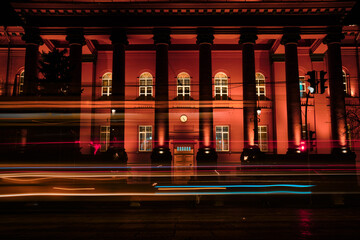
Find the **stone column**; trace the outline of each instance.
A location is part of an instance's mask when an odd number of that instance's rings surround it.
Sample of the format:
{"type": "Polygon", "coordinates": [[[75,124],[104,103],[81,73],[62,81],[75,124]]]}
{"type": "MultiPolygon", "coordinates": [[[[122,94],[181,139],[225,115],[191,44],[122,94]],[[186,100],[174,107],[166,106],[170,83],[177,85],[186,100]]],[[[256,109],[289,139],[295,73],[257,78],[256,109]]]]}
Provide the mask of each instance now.
{"type": "Polygon", "coordinates": [[[111,98],[112,102],[112,111],[116,111],[111,115],[111,145],[117,148],[124,149],[125,131],[125,102],[124,104],[125,98],[125,48],[128,42],[125,30],[114,30],[111,35],[110,40],[112,41],[113,51],[113,58],[112,81],[112,94],[111,98]]]}
{"type": "Polygon", "coordinates": [[[253,148],[257,148],[258,132],[257,107],[256,83],[255,78],[255,61],[254,46],[256,39],[257,41],[256,29],[244,29],[241,34],[239,43],[243,45],[242,50],[242,56],[243,78],[243,107],[244,115],[243,113],[244,125],[244,135],[245,149],[253,148]]]}
{"type": "Polygon", "coordinates": [[[155,163],[171,164],[171,154],[169,148],[169,112],[168,93],[169,89],[168,82],[168,50],[170,43],[170,29],[154,29],[153,34],[155,35],[153,36],[156,52],[156,62],[155,95],[155,119],[154,140],[154,144],[155,148],[153,150],[152,157],[152,162],[155,163]]]}
{"type": "Polygon", "coordinates": [[[299,148],[301,141],[301,133],[302,129],[301,120],[301,102],[300,95],[299,78],[298,61],[297,44],[300,39],[298,29],[294,29],[285,29],[284,34],[281,40],[281,44],[285,45],[286,88],[287,117],[288,119],[287,123],[288,129],[288,153],[299,153],[299,148]]]}
{"type": "Polygon", "coordinates": [[[325,37],[323,41],[328,47],[328,66],[330,98],[331,130],[332,128],[332,146],[333,152],[338,151],[347,151],[348,145],[346,138],[346,117],[345,100],[345,96],[342,73],[342,67],[341,50],[340,45],[341,41],[344,37],[341,31],[341,28],[329,28],[327,36],[325,37]]]}
{"type": "MultiPolygon", "coordinates": [[[[23,95],[36,95],[37,90],[38,74],[39,46],[43,44],[42,38],[40,36],[39,29],[33,28],[25,28],[25,34],[22,38],[26,43],[25,63],[24,78],[23,95]]],[[[19,84],[17,82],[17,87],[19,84]]]]}
{"type": "Polygon", "coordinates": [[[199,149],[197,154],[197,158],[198,164],[205,161],[208,162],[216,162],[217,158],[217,155],[214,148],[213,119],[213,112],[212,99],[213,91],[212,87],[213,83],[212,78],[212,70],[211,47],[213,43],[214,36],[213,35],[213,29],[209,28],[199,28],[197,31],[197,43],[199,46],[199,95],[200,104],[199,111],[199,149]]]}
{"type": "Polygon", "coordinates": [[[71,72],[71,76],[70,95],[76,96],[80,96],[81,94],[81,81],[82,59],[82,47],[85,43],[85,39],[84,37],[83,30],[81,29],[67,29],[67,35],[66,39],[69,43],[70,49],[69,57],[70,57],[69,61],[70,61],[71,72]]]}

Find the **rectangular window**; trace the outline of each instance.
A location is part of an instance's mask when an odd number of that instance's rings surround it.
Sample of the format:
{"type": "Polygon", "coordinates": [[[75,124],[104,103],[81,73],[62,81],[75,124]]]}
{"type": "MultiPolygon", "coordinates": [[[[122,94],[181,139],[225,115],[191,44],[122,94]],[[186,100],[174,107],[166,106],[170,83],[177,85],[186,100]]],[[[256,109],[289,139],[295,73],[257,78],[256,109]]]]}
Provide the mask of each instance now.
{"type": "Polygon", "coordinates": [[[265,100],[266,98],[266,92],[265,83],[265,79],[256,79],[256,94],[259,100],[265,100]]]}
{"type": "Polygon", "coordinates": [[[152,126],[139,126],[139,151],[152,151],[152,126]]]}
{"type": "Polygon", "coordinates": [[[216,150],[219,151],[229,151],[229,126],[216,126],[216,150]]]}
{"type": "Polygon", "coordinates": [[[305,76],[299,76],[300,93],[300,97],[303,98],[305,98],[307,94],[306,93],[306,83],[305,76]]]}
{"type": "Polygon", "coordinates": [[[177,94],[178,96],[182,96],[185,97],[185,96],[189,97],[190,95],[190,78],[180,78],[182,79],[178,79],[177,90],[177,94]]]}
{"type": "Polygon", "coordinates": [[[152,80],[146,79],[140,79],[139,94],[139,96],[152,96],[152,80]]]}
{"type": "Polygon", "coordinates": [[[100,151],[102,152],[106,152],[110,144],[110,126],[100,126],[100,151]]]}
{"type": "Polygon", "coordinates": [[[268,141],[267,130],[267,126],[258,126],[258,138],[260,151],[265,152],[269,151],[268,150],[268,141]]]}
{"type": "Polygon", "coordinates": [[[103,78],[102,81],[102,96],[110,96],[112,92],[112,81],[111,79],[103,78]]]}
{"type": "Polygon", "coordinates": [[[215,78],[215,97],[227,97],[228,95],[228,80],[226,79],[215,78]]]}

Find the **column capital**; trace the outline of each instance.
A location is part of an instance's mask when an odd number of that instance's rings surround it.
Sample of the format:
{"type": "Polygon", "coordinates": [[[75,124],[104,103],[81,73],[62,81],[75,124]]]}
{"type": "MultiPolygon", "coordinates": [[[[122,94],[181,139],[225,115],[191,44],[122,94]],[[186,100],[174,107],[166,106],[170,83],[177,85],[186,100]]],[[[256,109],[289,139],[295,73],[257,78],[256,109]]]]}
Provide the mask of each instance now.
{"type": "Polygon", "coordinates": [[[154,29],[153,30],[153,37],[154,43],[155,45],[160,44],[165,44],[170,45],[171,41],[170,33],[171,33],[170,29],[166,28],[156,28],[154,29]]]}
{"type": "Polygon", "coordinates": [[[340,27],[331,27],[327,28],[327,34],[323,40],[323,43],[326,44],[336,43],[340,43],[343,38],[344,40],[344,34],[342,32],[342,28],[340,27]]]}
{"type": "Polygon", "coordinates": [[[129,43],[127,38],[127,34],[125,29],[113,29],[111,33],[110,39],[113,45],[120,43],[118,44],[128,45],[129,43]]]}
{"type": "Polygon", "coordinates": [[[196,43],[199,45],[205,43],[209,44],[213,44],[214,36],[214,32],[212,28],[198,28],[197,31],[197,39],[196,43]]]}
{"type": "Polygon", "coordinates": [[[41,45],[43,44],[43,40],[40,36],[40,32],[38,28],[25,28],[25,35],[22,36],[22,40],[26,42],[28,44],[34,44],[41,45]]]}
{"type": "Polygon", "coordinates": [[[285,28],[284,31],[281,41],[281,44],[284,45],[291,43],[293,43],[297,44],[298,42],[301,38],[299,32],[300,32],[298,28],[285,28]]]}
{"type": "Polygon", "coordinates": [[[247,44],[245,43],[255,44],[255,41],[258,39],[257,34],[257,29],[255,28],[244,28],[246,29],[241,29],[240,32],[241,35],[240,36],[239,44],[247,44]]]}
{"type": "Polygon", "coordinates": [[[84,33],[82,28],[69,28],[71,29],[67,29],[66,32],[67,34],[66,39],[69,43],[70,45],[72,44],[76,44],[85,45],[85,40],[84,33]]]}

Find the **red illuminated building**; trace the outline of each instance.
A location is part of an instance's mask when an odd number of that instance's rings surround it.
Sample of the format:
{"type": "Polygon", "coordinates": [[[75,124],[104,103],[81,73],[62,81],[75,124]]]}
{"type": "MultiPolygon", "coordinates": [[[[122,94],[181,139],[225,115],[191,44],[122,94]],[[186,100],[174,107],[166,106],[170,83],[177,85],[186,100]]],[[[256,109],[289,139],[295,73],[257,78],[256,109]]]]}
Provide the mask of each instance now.
{"type": "Polygon", "coordinates": [[[360,88],[359,81],[359,26],[345,23],[357,1],[244,1],[206,0],[190,1],[153,0],[51,1],[11,1],[18,23],[0,26],[0,78],[2,145],[2,151],[25,151],[29,144],[48,142],[76,142],[83,156],[101,155],[111,147],[127,151],[128,163],[138,164],[149,163],[153,153],[153,163],[167,163],[175,165],[194,165],[209,161],[221,163],[246,161],[254,154],[260,152],[266,156],[287,154],[291,156],[304,153],[312,155],[329,154],[345,155],[358,149],[358,122],[351,117],[358,116],[360,88]],[[53,94],[42,95],[43,86],[39,86],[38,62],[41,52],[50,53],[55,49],[68,49],[71,68],[68,90],[61,89],[53,94]],[[315,93],[310,93],[308,80],[313,72],[316,79],[315,93]],[[320,81],[320,71],[324,71],[324,81],[320,81]]]}

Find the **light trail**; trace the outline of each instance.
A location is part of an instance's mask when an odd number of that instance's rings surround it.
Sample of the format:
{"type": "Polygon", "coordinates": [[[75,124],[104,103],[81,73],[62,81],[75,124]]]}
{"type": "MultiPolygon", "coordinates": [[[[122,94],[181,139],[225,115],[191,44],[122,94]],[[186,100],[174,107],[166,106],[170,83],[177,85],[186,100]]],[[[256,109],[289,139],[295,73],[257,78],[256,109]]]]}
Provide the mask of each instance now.
{"type": "Polygon", "coordinates": [[[300,192],[298,191],[272,191],[252,192],[248,192],[250,191],[244,192],[236,191],[234,192],[172,192],[166,193],[158,192],[154,193],[160,195],[166,195],[164,194],[171,195],[249,195],[276,194],[310,194],[313,192],[309,191],[300,192]]]}
{"type": "Polygon", "coordinates": [[[313,187],[316,185],[308,185],[290,184],[273,184],[269,185],[189,185],[161,186],[155,186],[155,188],[210,188],[214,187],[233,188],[252,188],[250,187],[257,188],[278,187],[287,187],[302,188],[313,187]]]}
{"type": "Polygon", "coordinates": [[[95,188],[73,188],[57,187],[53,187],[54,190],[60,190],[71,191],[75,191],[80,190],[80,191],[84,190],[87,191],[91,190],[95,190],[95,188]]]}
{"type": "Polygon", "coordinates": [[[185,187],[181,188],[165,187],[163,188],[158,188],[158,190],[168,191],[168,190],[172,191],[173,190],[225,190],[228,188],[224,187],[201,187],[187,188],[185,187]]]}
{"type": "Polygon", "coordinates": [[[298,194],[312,194],[312,191],[297,192],[299,191],[275,191],[253,192],[242,192],[237,192],[166,192],[146,193],[142,192],[136,193],[47,193],[43,192],[35,193],[26,193],[4,194],[0,194],[0,198],[7,198],[26,197],[45,196],[49,197],[53,196],[72,197],[111,197],[124,196],[171,196],[180,195],[184,196],[195,195],[269,195],[273,194],[277,195],[298,194]]]}

